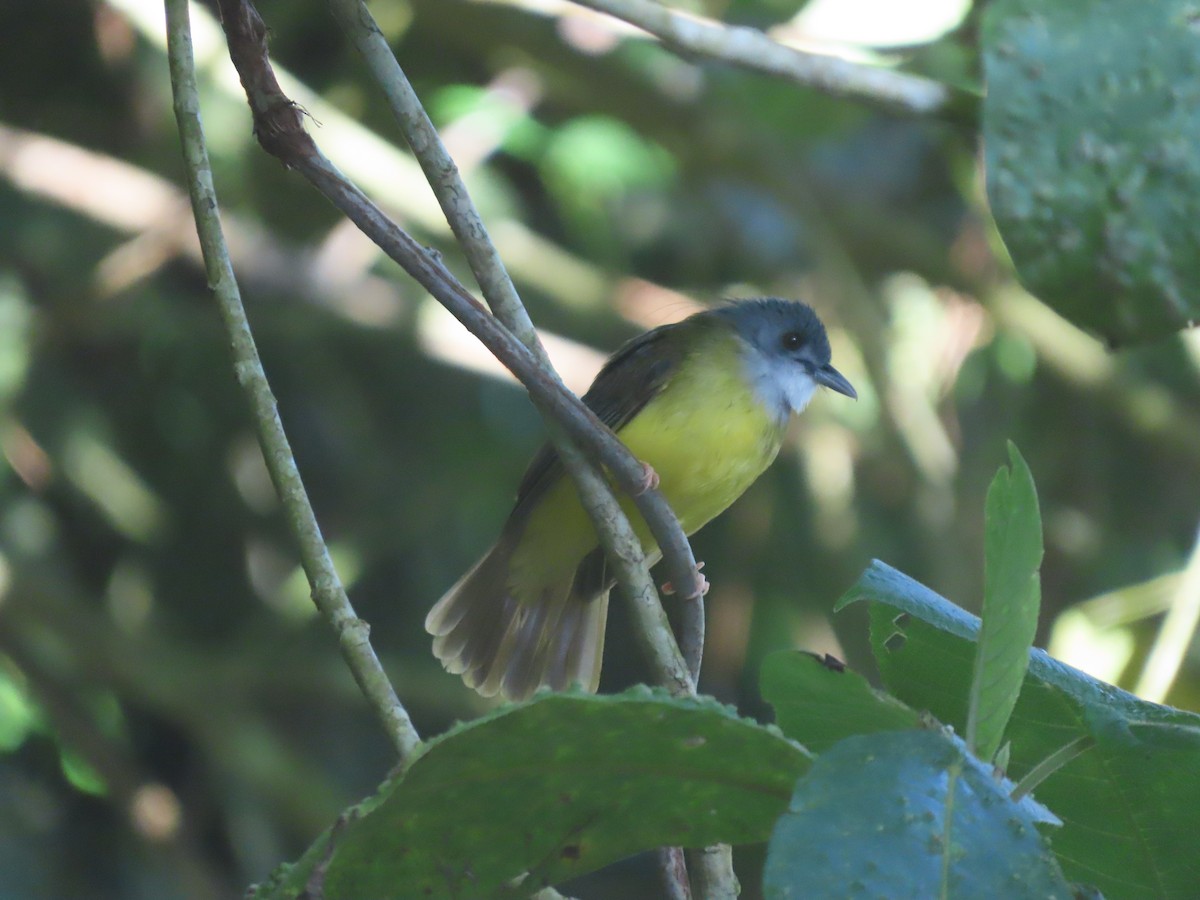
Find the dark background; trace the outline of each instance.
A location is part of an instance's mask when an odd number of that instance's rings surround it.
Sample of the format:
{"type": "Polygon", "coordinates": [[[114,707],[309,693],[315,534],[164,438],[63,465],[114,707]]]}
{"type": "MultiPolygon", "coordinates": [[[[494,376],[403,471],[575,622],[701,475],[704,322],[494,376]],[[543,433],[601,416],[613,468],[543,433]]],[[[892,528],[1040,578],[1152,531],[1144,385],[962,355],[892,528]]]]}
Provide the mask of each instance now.
{"type": "MultiPolygon", "coordinates": [[[[564,376],[578,391],[621,340],[725,297],[769,294],[808,299],[830,326],[835,364],[859,387],[859,402],[823,393],[802,416],[773,470],[694,541],[713,586],[703,690],[769,720],[755,685],[762,656],[789,646],[833,653],[868,671],[862,609],[829,613],[871,557],[882,558],[970,609],[980,603],[983,496],[1013,439],[1037,478],[1046,535],[1040,644],[1098,675],[1134,688],[1194,539],[1200,470],[1199,340],[1192,334],[1114,355],[1019,289],[985,211],[975,135],[937,122],[896,118],[712,62],[680,58],[565,4],[388,0],[370,5],[462,167],[535,321],[549,332],[564,376]]],[[[0,12],[0,392],[0,897],[232,897],[288,859],[388,772],[394,758],[312,606],[256,445],[190,233],[157,3],[7,0],[0,12]]],[[[494,537],[542,429],[521,390],[490,370],[475,342],[313,193],[258,149],[211,17],[195,11],[203,109],[219,194],[250,318],[311,498],[353,601],[423,736],[487,708],[431,658],[423,614],[494,537]]],[[[275,61],[307,87],[283,86],[311,112],[316,140],[410,230],[467,274],[377,92],[322,4],[263,0],[275,61]]],[[[955,84],[977,84],[972,17],[931,43],[876,49],[887,60],[955,84]]],[[[741,0],[697,5],[710,16],[798,35],[801,2],[741,0]]],[[[647,677],[616,601],[601,689],[617,690],[647,677]]],[[[657,895],[654,867],[637,859],[571,888],[582,897],[657,895]]],[[[1167,701],[1198,709],[1195,655],[1186,659],[1167,701]]],[[[739,866],[749,897],[758,891],[753,852],[739,866]]]]}

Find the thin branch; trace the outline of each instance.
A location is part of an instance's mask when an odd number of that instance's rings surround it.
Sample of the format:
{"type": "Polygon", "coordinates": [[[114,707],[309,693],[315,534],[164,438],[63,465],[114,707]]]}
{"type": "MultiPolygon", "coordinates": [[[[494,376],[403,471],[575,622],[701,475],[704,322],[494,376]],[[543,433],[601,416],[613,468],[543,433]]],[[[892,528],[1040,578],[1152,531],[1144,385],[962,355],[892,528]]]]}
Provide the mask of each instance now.
{"type": "Polygon", "coordinates": [[[697,887],[697,893],[704,900],[736,900],[740,893],[740,885],[733,870],[732,848],[727,844],[717,844],[697,850],[689,850],[686,855],[690,869],[697,887]]]}
{"type": "Polygon", "coordinates": [[[691,884],[688,880],[688,864],[682,850],[678,847],[659,847],[658,853],[659,869],[662,875],[662,896],[668,900],[691,900],[691,884]]]}
{"type": "MultiPolygon", "coordinates": [[[[383,91],[407,141],[421,167],[493,313],[530,350],[547,376],[561,385],[516,290],[459,173],[419,99],[366,6],[359,0],[329,0],[330,8],[356,49],[363,57],[383,91]]],[[[597,530],[607,527],[603,522],[619,522],[624,518],[605,480],[583,470],[589,465],[559,429],[553,414],[533,395],[547,420],[553,444],[584,496],[585,506],[598,510],[597,530]]],[[[696,565],[690,546],[670,509],[647,495],[644,502],[657,508],[651,514],[642,509],[658,541],[670,577],[685,586],[696,582],[696,565]],[[651,518],[661,520],[657,530],[651,518]],[[670,533],[664,541],[661,532],[670,533]]],[[[694,590],[695,605],[685,604],[685,626],[684,655],[694,683],[698,677],[704,628],[702,594],[694,590]],[[697,618],[701,647],[694,651],[697,618]]],[[[648,577],[619,569],[617,573],[627,596],[647,595],[648,577]]],[[[625,526],[617,525],[620,535],[612,538],[616,543],[627,544],[625,526]]],[[[626,549],[621,555],[642,568],[626,549]]],[[[634,490],[635,496],[643,491],[640,483],[634,490]]]]}
{"type": "Polygon", "coordinates": [[[682,600],[680,611],[680,626],[679,645],[693,682],[698,685],[702,665],[706,623],[705,618],[705,606],[702,596],[682,600]]]}
{"type": "MultiPolygon", "coordinates": [[[[513,283],[470,196],[457,167],[407,77],[362,0],[328,0],[332,12],[380,85],[410,148],[421,167],[494,315],[527,347],[548,377],[561,384],[513,283]]],[[[607,481],[600,474],[540,402],[553,444],[575,484],[609,557],[615,560],[615,569],[622,595],[633,602],[640,636],[654,656],[670,656],[669,629],[636,538],[607,481]],[[655,641],[665,645],[656,650],[655,641]]],[[[693,687],[698,684],[703,649],[705,617],[702,593],[684,602],[679,644],[693,687]]],[[[664,881],[672,898],[691,900],[684,854],[680,848],[664,848],[659,852],[664,881]]],[[[695,572],[695,564],[689,546],[682,558],[669,559],[667,565],[677,572],[695,572]]],[[[669,686],[679,680],[675,671],[660,671],[669,686]]]]}
{"type": "Polygon", "coordinates": [[[421,102],[370,12],[361,0],[327,0],[331,11],[381,87],[391,109],[443,212],[490,307],[498,319],[521,340],[549,373],[553,370],[532,322],[469,194],[454,160],[449,154],[421,102]]]}
{"type": "MultiPolygon", "coordinates": [[[[362,0],[329,0],[330,9],[382,88],[398,124],[422,169],[492,312],[529,350],[548,377],[561,384],[515,287],[452,158],[404,71],[362,0]]],[[[671,655],[669,647],[654,649],[654,642],[666,643],[671,633],[638,543],[610,485],[540,403],[553,446],[575,484],[616,572],[621,594],[634,606],[640,636],[652,655],[671,655]]],[[[684,601],[679,644],[692,685],[698,685],[704,644],[704,594],[698,594],[693,601],[684,601]]],[[[683,851],[678,847],[665,847],[658,853],[668,892],[682,900],[690,900],[691,892],[683,851]]],[[[667,565],[677,571],[696,571],[689,544],[685,557],[668,560],[667,565]]],[[[663,670],[668,686],[679,679],[676,672],[663,670]]]]}
{"type": "MultiPolygon", "coordinates": [[[[551,438],[580,489],[580,495],[635,612],[639,635],[659,681],[675,694],[694,694],[703,645],[703,610],[701,580],[687,539],[661,493],[645,490],[645,468],[604,425],[565,388],[547,360],[525,312],[448,155],[409,84],[367,12],[360,4],[332,0],[336,14],[375,70],[455,232],[492,307],[509,330],[488,315],[437,258],[400,229],[325,159],[303,127],[303,117],[277,86],[265,48],[265,27],[251,5],[235,0],[222,0],[222,18],[233,59],[249,98],[258,137],[265,149],[299,172],[468,328],[521,380],[551,427],[551,438]],[[639,507],[664,555],[670,576],[684,588],[686,661],[682,657],[647,571],[641,546],[603,477],[582,456],[572,440],[587,450],[639,507]]],[[[701,853],[696,870],[703,897],[737,896],[730,847],[717,846],[701,853]]],[[[677,873],[684,870],[678,852],[673,852],[677,873]]]]}
{"type": "MultiPolygon", "coordinates": [[[[633,496],[640,509],[653,500],[660,505],[658,522],[680,527],[660,493],[643,492],[644,469],[615,435],[556,378],[549,377],[525,346],[481,306],[432,254],[419,245],[331,165],[313,146],[313,154],[298,158],[291,164],[367,235],[466,326],[523,383],[540,408],[567,429],[567,433],[610,471],[618,485],[633,496]]],[[[616,505],[617,517],[603,518],[598,531],[612,562],[628,580],[644,579],[645,590],[635,597],[636,608],[657,678],[677,694],[693,694],[694,688],[652,583],[644,576],[644,558],[639,541],[616,505]]],[[[606,509],[589,504],[589,496],[583,496],[584,505],[593,520],[606,515],[606,509]]],[[[599,479],[587,466],[581,476],[599,479]]]]}
{"type": "Polygon", "coordinates": [[[313,600],[336,634],[343,655],[360,688],[381,720],[401,760],[407,760],[421,741],[368,641],[369,626],[356,616],[330,558],[295,462],[253,339],[222,234],[215,191],[200,117],[187,0],[166,0],[168,52],[176,118],[178,123],[192,204],[210,286],[218,303],[231,346],[237,380],[246,394],[271,477],[279,495],[311,587],[313,600]]]}
{"type": "MultiPolygon", "coordinates": [[[[547,378],[566,390],[547,356],[527,312],[452,159],[391,49],[362,0],[329,0],[333,12],[377,79],[436,197],[493,313],[531,352],[547,378]]],[[[623,458],[622,467],[637,479],[621,486],[636,499],[645,494],[639,505],[661,547],[668,573],[681,584],[698,584],[695,558],[673,512],[663,499],[643,490],[643,470],[629,451],[620,446],[610,456],[623,458]]],[[[606,520],[620,520],[624,517],[604,480],[582,474],[587,464],[558,432],[558,425],[553,413],[543,408],[552,440],[566,468],[577,481],[583,475],[585,504],[600,509],[606,520]]],[[[625,584],[630,594],[642,593],[639,584],[625,584]]],[[[600,457],[608,467],[612,461],[600,457]]]]}
{"type": "Polygon", "coordinates": [[[801,51],[778,43],[757,29],[732,26],[674,10],[652,0],[573,0],[578,4],[623,20],[657,37],[672,49],[725,61],[741,67],[780,77],[833,96],[862,101],[890,112],[913,116],[927,116],[966,121],[971,118],[978,101],[973,95],[924,77],[851,62],[839,58],[801,51]]]}
{"type": "MultiPolygon", "coordinates": [[[[405,233],[323,156],[303,127],[303,112],[283,94],[274,77],[265,48],[265,26],[253,7],[242,0],[221,0],[222,19],[232,58],[247,93],[260,145],[290,168],[298,171],[477,337],[521,381],[544,413],[552,416],[611,477],[618,487],[632,497],[667,560],[673,560],[667,574],[694,588],[683,595],[699,593],[701,583],[696,568],[685,564],[693,559],[686,537],[661,492],[644,488],[645,469],[612,432],[556,378],[545,373],[529,350],[460,284],[437,257],[405,233]]],[[[651,661],[659,680],[676,693],[689,694],[695,690],[652,587],[647,580],[648,595],[635,598],[639,617],[651,623],[643,637],[654,650],[651,661]]],[[[607,548],[615,564],[632,568],[641,564],[641,546],[629,530],[629,542],[607,548]]]]}
{"type": "Polygon", "coordinates": [[[677,847],[662,847],[657,852],[657,857],[663,880],[664,897],[668,900],[692,900],[692,895],[685,858],[684,851],[677,847]]]}
{"type": "MultiPolygon", "coordinates": [[[[528,347],[550,377],[557,378],[530,318],[451,157],[401,66],[362,0],[328,0],[332,12],[381,87],[410,148],[421,167],[494,315],[528,347]]],[[[552,440],[572,477],[586,481],[580,488],[589,505],[598,509],[604,522],[621,516],[607,482],[581,472],[588,464],[566,437],[548,416],[552,440]]],[[[703,594],[683,603],[679,644],[693,682],[697,684],[702,660],[705,625],[703,594]]],[[[621,577],[625,596],[641,596],[647,593],[641,578],[631,579],[627,574],[621,577]]],[[[693,570],[694,561],[690,554],[668,567],[680,572],[693,570]]]]}
{"type": "MultiPolygon", "coordinates": [[[[329,0],[331,11],[369,67],[383,91],[407,141],[421,167],[494,315],[527,347],[547,377],[562,384],[539,339],[534,326],[472,200],[455,164],[419,99],[366,6],[359,0],[329,0]]],[[[593,519],[610,556],[616,556],[616,572],[625,597],[657,598],[641,553],[610,486],[556,422],[553,415],[543,410],[553,445],[576,484],[586,508],[593,511],[593,519]]],[[[685,568],[695,565],[690,552],[682,563],[685,568]]]]}

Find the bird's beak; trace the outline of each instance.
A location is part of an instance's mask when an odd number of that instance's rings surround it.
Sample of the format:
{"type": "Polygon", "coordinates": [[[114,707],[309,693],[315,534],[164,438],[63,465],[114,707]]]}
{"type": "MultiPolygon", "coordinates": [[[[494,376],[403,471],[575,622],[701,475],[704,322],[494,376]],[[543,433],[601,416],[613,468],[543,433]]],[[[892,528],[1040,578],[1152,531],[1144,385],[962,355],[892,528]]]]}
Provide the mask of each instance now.
{"type": "Polygon", "coordinates": [[[831,365],[827,364],[814,370],[813,377],[817,383],[853,399],[857,399],[857,392],[849,381],[831,365]]]}

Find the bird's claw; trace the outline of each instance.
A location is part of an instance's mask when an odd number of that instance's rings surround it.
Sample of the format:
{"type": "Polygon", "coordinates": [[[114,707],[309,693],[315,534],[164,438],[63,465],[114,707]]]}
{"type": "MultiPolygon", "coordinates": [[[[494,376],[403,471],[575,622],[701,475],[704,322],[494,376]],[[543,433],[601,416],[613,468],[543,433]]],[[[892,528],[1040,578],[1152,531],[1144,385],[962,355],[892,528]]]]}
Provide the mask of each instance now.
{"type": "Polygon", "coordinates": [[[643,471],[641,484],[638,494],[643,494],[651,490],[656,490],[660,484],[660,478],[657,472],[647,463],[643,462],[641,463],[643,471]]]}
{"type": "MultiPolygon", "coordinates": [[[[706,578],[701,571],[704,567],[705,563],[702,560],[695,565],[695,578],[693,592],[680,598],[686,600],[696,600],[701,598],[707,594],[711,587],[711,583],[706,578]]],[[[662,593],[666,595],[671,595],[675,594],[675,589],[672,583],[668,581],[661,586],[662,593]]]]}

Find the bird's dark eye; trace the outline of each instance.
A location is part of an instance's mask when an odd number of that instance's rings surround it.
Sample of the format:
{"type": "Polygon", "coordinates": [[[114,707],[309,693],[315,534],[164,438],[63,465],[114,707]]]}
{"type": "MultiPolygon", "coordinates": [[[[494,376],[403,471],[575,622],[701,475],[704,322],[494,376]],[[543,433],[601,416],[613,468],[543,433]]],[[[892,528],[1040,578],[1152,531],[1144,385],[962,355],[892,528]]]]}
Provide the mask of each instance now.
{"type": "Polygon", "coordinates": [[[789,352],[793,352],[801,348],[805,342],[803,336],[798,332],[786,332],[781,339],[781,345],[784,350],[789,352]]]}

